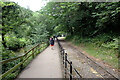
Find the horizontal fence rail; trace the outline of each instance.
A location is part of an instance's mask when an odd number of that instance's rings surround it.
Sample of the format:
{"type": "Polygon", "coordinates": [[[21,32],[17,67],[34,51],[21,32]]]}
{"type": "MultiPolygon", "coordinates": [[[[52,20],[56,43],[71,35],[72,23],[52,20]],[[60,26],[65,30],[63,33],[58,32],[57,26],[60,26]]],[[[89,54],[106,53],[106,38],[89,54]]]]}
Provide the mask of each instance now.
{"type": "Polygon", "coordinates": [[[67,57],[67,52],[66,54],[58,39],[57,37],[57,40],[59,47],[62,59],[62,61],[64,68],[64,74],[66,79],[68,74],[69,76],[67,77],[71,80],[74,78],[77,78],[80,80],[81,77],[82,79],[82,77],[79,73],[74,67],[72,64],[72,61],[69,61],[67,57]],[[73,71],[75,74],[73,76],[73,71]],[[75,77],[75,76],[76,76],[77,77],[75,77]]]}
{"type": "MultiPolygon", "coordinates": [[[[15,57],[16,58],[8,59],[8,60],[3,60],[3,61],[0,61],[0,66],[1,64],[5,64],[5,63],[11,62],[17,60],[17,59],[20,59],[20,62],[13,67],[1,75],[0,75],[0,80],[4,78],[9,74],[15,70],[16,70],[17,68],[20,67],[20,71],[23,69],[23,63],[28,60],[28,58],[30,58],[32,56],[32,58],[34,59],[35,55],[37,55],[40,52],[40,50],[42,47],[45,47],[45,46],[41,46],[42,44],[46,44],[47,45],[47,43],[37,44],[37,45],[28,51],[23,55],[18,57],[15,57]]],[[[47,47],[47,46],[46,46],[47,47]]]]}

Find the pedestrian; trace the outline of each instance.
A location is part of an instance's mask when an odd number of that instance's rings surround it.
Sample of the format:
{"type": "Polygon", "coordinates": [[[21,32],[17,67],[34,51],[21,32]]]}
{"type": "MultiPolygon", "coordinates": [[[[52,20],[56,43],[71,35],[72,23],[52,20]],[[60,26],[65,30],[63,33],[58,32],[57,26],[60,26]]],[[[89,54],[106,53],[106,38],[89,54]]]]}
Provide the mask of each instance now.
{"type": "Polygon", "coordinates": [[[50,38],[50,43],[52,51],[54,46],[54,42],[53,38],[50,38]]]}
{"type": "Polygon", "coordinates": [[[53,37],[55,41],[56,36],[53,36],[53,37]]]}

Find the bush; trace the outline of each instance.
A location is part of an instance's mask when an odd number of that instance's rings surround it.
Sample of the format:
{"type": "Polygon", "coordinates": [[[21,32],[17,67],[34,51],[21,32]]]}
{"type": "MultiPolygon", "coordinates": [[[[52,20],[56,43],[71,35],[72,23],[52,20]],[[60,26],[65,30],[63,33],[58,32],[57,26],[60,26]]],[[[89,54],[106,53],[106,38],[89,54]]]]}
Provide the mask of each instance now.
{"type": "Polygon", "coordinates": [[[115,36],[111,36],[110,34],[102,34],[100,35],[99,35],[93,38],[87,37],[81,37],[78,35],[71,36],[67,36],[67,39],[72,40],[72,42],[76,44],[81,43],[92,43],[97,46],[99,47],[103,47],[109,49],[119,50],[118,49],[118,38],[115,38],[115,36]]]}
{"type": "Polygon", "coordinates": [[[118,39],[116,38],[114,38],[113,41],[109,42],[105,43],[107,44],[102,44],[103,47],[113,49],[118,49],[118,39]]]}
{"type": "MultiPolygon", "coordinates": [[[[2,53],[2,60],[5,60],[16,57],[15,53],[11,50],[9,50],[5,48],[3,48],[2,53]]],[[[8,70],[15,65],[15,60],[14,62],[6,63],[7,64],[2,64],[2,73],[6,72],[8,70]]]]}
{"type": "Polygon", "coordinates": [[[17,37],[13,38],[9,38],[9,41],[6,42],[7,47],[12,50],[16,50],[25,46],[26,45],[24,40],[23,42],[20,38],[15,38],[17,37]]]}
{"type": "Polygon", "coordinates": [[[8,47],[10,50],[14,50],[15,51],[20,48],[24,47],[27,43],[26,39],[24,38],[18,38],[13,34],[9,35],[6,35],[5,37],[7,49],[8,47]]]}

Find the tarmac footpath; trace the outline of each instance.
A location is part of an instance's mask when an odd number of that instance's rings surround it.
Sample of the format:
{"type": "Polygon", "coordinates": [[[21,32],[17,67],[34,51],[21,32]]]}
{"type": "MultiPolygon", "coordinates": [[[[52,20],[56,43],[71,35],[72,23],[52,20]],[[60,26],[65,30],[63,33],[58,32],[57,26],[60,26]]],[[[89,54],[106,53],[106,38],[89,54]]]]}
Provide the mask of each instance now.
{"type": "Polygon", "coordinates": [[[29,65],[19,74],[16,80],[18,79],[27,78],[63,78],[62,69],[60,59],[59,52],[59,48],[57,42],[55,42],[54,47],[55,48],[51,49],[51,46],[47,47],[44,51],[36,56],[35,59],[33,59],[29,65]]]}

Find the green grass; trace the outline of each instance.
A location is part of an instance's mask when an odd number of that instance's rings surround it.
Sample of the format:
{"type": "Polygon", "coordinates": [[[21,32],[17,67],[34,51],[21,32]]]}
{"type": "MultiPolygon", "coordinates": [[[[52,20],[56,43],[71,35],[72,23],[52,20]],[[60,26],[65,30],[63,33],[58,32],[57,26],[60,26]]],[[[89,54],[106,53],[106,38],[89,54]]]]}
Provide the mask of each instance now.
{"type": "Polygon", "coordinates": [[[118,59],[116,55],[115,50],[111,49],[103,48],[104,47],[99,47],[93,43],[87,43],[89,42],[83,43],[74,42],[72,41],[74,45],[75,45],[79,46],[82,50],[86,51],[89,55],[94,56],[94,57],[99,59],[110,65],[114,68],[117,68],[118,70],[118,59]]]}

